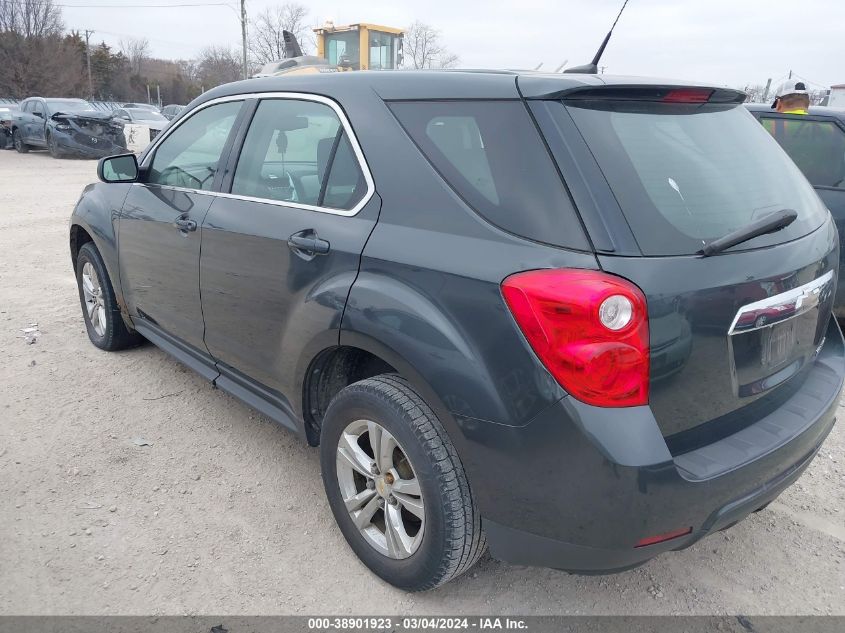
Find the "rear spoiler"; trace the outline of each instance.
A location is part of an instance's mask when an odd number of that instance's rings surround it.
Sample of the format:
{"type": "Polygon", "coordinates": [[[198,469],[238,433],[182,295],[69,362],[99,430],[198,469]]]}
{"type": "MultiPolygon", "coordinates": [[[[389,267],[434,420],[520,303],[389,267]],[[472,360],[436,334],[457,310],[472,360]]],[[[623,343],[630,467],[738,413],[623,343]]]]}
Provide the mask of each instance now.
{"type": "MultiPolygon", "coordinates": [[[[541,90],[526,96],[530,99],[579,100],[601,100],[655,102],[683,104],[740,104],[746,101],[747,95],[739,90],[727,88],[677,84],[657,84],[649,85],[637,84],[585,85],[581,84],[550,91],[541,90]]],[[[526,81],[520,81],[520,87],[523,87],[526,81]]]]}

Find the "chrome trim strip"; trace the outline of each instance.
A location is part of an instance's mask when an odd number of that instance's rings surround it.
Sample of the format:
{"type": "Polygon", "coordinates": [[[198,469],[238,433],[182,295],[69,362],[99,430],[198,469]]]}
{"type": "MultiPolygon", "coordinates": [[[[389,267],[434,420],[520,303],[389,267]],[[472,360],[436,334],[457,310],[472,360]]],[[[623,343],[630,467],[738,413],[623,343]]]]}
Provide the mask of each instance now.
{"type": "Polygon", "coordinates": [[[729,336],[758,330],[800,315],[819,305],[822,289],[833,280],[834,272],[831,270],[816,279],[801,286],[741,307],[734,318],[728,331],[729,336]],[[782,318],[775,317],[771,320],[766,319],[763,324],[757,325],[756,320],[752,322],[752,326],[736,329],[742,316],[768,310],[778,309],[780,308],[791,311],[782,318]]]}
{"type": "MultiPolygon", "coordinates": [[[[221,192],[200,190],[152,183],[148,186],[164,187],[173,190],[267,204],[283,207],[288,207],[344,216],[355,216],[369,201],[375,192],[374,181],[360,145],[344,112],[334,100],[320,95],[292,92],[266,92],[262,93],[248,93],[216,98],[197,106],[174,126],[157,135],[147,151],[141,167],[147,168],[158,147],[169,135],[192,117],[197,112],[207,107],[221,103],[235,101],[275,99],[285,99],[311,101],[324,104],[333,109],[345,131],[364,177],[367,187],[367,191],[360,201],[352,208],[347,210],[253,197],[221,192]]],[[[133,183],[142,186],[147,186],[146,183],[133,183]]]]}

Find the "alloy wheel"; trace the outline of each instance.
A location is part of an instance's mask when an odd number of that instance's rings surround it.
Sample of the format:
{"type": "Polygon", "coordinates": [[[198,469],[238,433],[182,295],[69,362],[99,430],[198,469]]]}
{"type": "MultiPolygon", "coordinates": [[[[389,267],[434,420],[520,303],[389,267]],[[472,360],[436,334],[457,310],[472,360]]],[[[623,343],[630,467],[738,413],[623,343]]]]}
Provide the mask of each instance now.
{"type": "Polygon", "coordinates": [[[394,559],[408,558],[418,549],[422,541],[425,524],[425,509],[419,482],[408,456],[394,436],[378,423],[368,420],[358,420],[348,425],[339,438],[337,450],[337,478],[344,504],[354,524],[368,544],[387,557],[394,559]]]}
{"type": "Polygon", "coordinates": [[[96,334],[100,337],[104,336],[106,328],[106,311],[101,284],[96,271],[92,263],[86,261],[83,266],[82,273],[82,286],[86,309],[88,318],[96,334]]]}

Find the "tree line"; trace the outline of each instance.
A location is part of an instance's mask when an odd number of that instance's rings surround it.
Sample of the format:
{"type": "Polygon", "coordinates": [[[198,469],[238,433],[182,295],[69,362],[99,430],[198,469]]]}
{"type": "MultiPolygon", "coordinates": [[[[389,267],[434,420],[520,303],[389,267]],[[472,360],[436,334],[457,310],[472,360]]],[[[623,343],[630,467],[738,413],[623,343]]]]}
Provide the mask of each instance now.
{"type": "MultiPolygon", "coordinates": [[[[89,50],[83,32],[66,30],[60,5],[51,0],[0,0],[0,97],[22,99],[32,95],[74,97],[110,101],[145,101],[160,97],[163,103],[186,103],[207,89],[242,78],[241,49],[213,44],[201,50],[196,59],[184,60],[159,59],[151,55],[149,42],[144,38],[130,38],[121,41],[117,47],[91,42],[89,50]]],[[[315,45],[308,8],[296,2],[266,8],[255,16],[249,24],[248,55],[251,74],[266,63],[284,58],[283,29],[296,35],[305,54],[313,53],[315,45]]],[[[440,32],[427,24],[415,21],[405,32],[405,68],[454,67],[459,59],[443,45],[440,32]]]]}

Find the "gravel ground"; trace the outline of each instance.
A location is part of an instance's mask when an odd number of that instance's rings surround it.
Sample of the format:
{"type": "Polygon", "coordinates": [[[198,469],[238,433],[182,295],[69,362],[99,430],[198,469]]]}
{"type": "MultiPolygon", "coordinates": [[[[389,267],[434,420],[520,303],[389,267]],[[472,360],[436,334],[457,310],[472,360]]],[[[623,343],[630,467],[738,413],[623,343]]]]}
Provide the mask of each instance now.
{"type": "Polygon", "coordinates": [[[508,566],[485,556],[471,573],[433,592],[409,595],[385,585],[356,560],[336,527],[322,492],[317,452],[247,407],[219,391],[151,345],[121,353],[99,352],[86,338],[67,248],[67,219],[83,185],[95,179],[95,162],[51,159],[46,153],[0,153],[0,385],[0,614],[286,614],[327,613],[368,614],[452,613],[565,614],[845,614],[845,424],[838,424],[805,476],[766,510],[681,552],[669,553],[636,570],[607,577],[578,577],[556,571],[508,566]],[[41,336],[28,345],[21,330],[37,322],[41,336]],[[145,438],[151,445],[136,446],[135,438],[145,438]]]}

